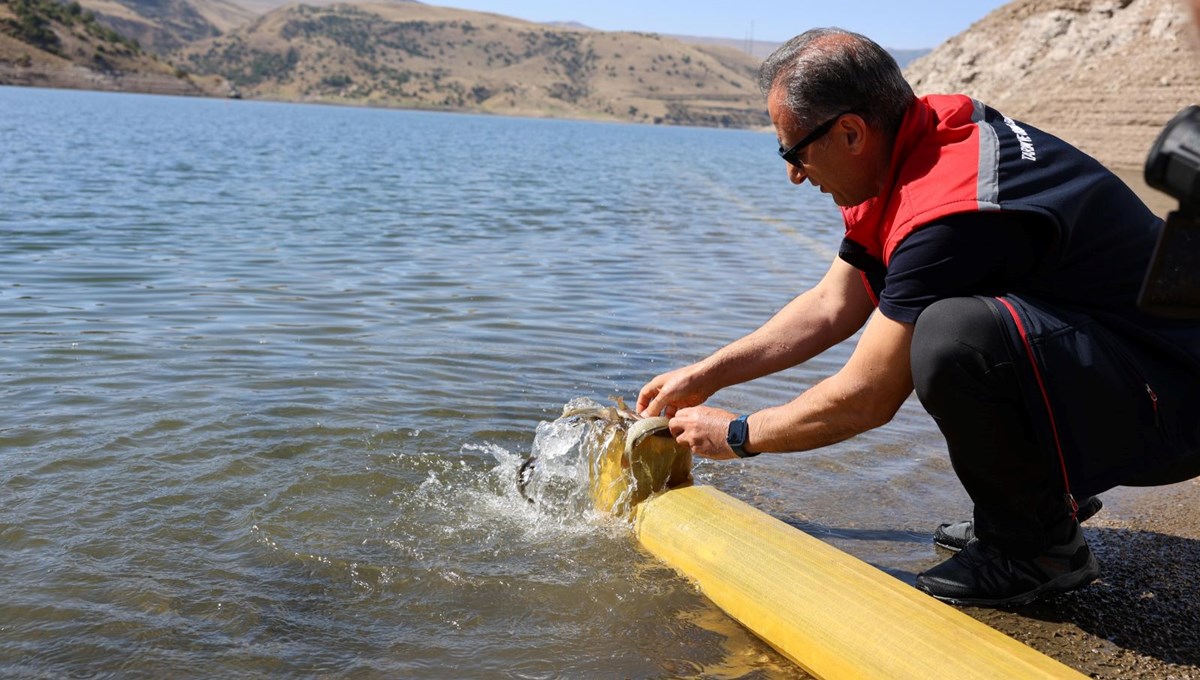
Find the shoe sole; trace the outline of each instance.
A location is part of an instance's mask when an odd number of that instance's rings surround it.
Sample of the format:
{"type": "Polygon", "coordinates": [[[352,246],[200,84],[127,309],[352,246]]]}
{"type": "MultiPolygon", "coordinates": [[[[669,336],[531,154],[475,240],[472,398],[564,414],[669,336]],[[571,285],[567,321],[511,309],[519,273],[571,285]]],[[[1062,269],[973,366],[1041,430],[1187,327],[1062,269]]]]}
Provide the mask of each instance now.
{"type": "Polygon", "coordinates": [[[961,551],[964,546],[959,544],[956,542],[952,543],[943,541],[938,538],[938,535],[935,531],[934,546],[954,553],[961,551]]]}
{"type": "MultiPolygon", "coordinates": [[[[1096,503],[1086,503],[1081,506],[1077,518],[1077,522],[1082,523],[1093,517],[1103,508],[1103,504],[1099,497],[1093,497],[1096,503]]],[[[959,552],[965,546],[956,542],[955,543],[945,542],[939,539],[939,533],[935,530],[934,539],[934,545],[950,552],[955,553],[959,552]]]]}
{"type": "Polygon", "coordinates": [[[1045,583],[1030,591],[1007,598],[999,599],[964,598],[935,595],[919,585],[918,589],[940,601],[955,605],[966,606],[996,607],[1019,606],[1033,601],[1047,592],[1065,592],[1077,589],[1093,582],[1099,575],[1099,567],[1094,555],[1090,553],[1088,561],[1081,569],[1063,574],[1045,583]]]}

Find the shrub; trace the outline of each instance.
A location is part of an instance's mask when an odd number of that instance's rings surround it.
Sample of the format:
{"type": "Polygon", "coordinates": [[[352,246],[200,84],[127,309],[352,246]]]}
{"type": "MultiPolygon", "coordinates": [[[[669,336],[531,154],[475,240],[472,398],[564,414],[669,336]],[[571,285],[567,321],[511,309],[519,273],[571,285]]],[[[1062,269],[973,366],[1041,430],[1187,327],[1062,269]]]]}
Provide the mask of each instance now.
{"type": "Polygon", "coordinates": [[[51,26],[50,17],[63,13],[62,6],[55,4],[52,8],[38,0],[14,0],[9,3],[16,18],[4,21],[0,26],[3,31],[22,41],[46,51],[57,54],[62,49],[61,41],[51,26]]]}
{"type": "Polygon", "coordinates": [[[322,78],[321,83],[323,86],[334,89],[341,89],[350,85],[354,82],[350,76],[342,74],[336,74],[322,78]]]}

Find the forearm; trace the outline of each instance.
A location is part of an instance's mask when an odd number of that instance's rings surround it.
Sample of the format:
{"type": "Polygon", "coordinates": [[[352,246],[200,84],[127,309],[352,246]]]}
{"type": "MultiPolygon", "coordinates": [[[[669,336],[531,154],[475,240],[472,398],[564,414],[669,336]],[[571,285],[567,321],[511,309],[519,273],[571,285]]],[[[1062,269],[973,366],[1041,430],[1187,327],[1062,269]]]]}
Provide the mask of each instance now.
{"type": "Polygon", "coordinates": [[[656,376],[642,388],[638,395],[637,410],[644,415],[674,414],[678,409],[697,406],[724,387],[749,381],[802,363],[852,335],[867,319],[873,307],[857,271],[841,260],[836,260],[817,286],[793,300],[757,330],[715,352],[707,358],[694,364],[656,376]]]}
{"type": "Polygon", "coordinates": [[[705,375],[714,392],[724,387],[745,382],[798,365],[809,360],[852,335],[867,317],[860,312],[847,314],[843,306],[832,304],[823,290],[814,289],[796,298],[755,331],[726,346],[694,365],[695,369],[705,375]]]}
{"type": "Polygon", "coordinates": [[[889,421],[892,414],[880,411],[863,402],[866,398],[865,394],[849,394],[835,388],[835,380],[830,378],[813,387],[789,403],[761,410],[750,415],[748,422],[750,429],[748,450],[758,453],[806,451],[840,442],[884,424],[889,421]]]}
{"type": "Polygon", "coordinates": [[[760,452],[802,451],[835,443],[888,423],[913,390],[909,353],[911,348],[912,325],[895,322],[877,315],[864,333],[855,352],[846,365],[833,376],[817,384],[787,404],[762,410],[750,416],[749,450],[760,452]]]}
{"type": "MultiPolygon", "coordinates": [[[[888,422],[911,389],[911,381],[901,378],[899,382],[890,381],[882,387],[866,383],[848,383],[845,375],[841,374],[820,383],[790,403],[752,413],[748,416],[749,431],[744,450],[753,454],[759,453],[805,451],[839,442],[888,422]]],[[[737,415],[715,407],[698,406],[679,410],[670,421],[671,431],[678,442],[690,447],[696,455],[715,459],[727,459],[737,457],[726,440],[730,423],[737,415]]]]}

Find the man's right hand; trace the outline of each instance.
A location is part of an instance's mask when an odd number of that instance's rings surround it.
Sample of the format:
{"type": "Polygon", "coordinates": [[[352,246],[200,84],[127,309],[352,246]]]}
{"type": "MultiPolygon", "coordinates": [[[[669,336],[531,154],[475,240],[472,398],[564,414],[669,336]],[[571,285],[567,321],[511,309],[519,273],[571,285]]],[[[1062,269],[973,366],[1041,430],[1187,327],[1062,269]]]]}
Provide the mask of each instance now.
{"type": "Polygon", "coordinates": [[[640,415],[648,417],[662,415],[672,418],[679,409],[701,405],[713,392],[702,384],[702,373],[697,364],[694,364],[655,376],[639,392],[637,403],[637,411],[640,415]]]}

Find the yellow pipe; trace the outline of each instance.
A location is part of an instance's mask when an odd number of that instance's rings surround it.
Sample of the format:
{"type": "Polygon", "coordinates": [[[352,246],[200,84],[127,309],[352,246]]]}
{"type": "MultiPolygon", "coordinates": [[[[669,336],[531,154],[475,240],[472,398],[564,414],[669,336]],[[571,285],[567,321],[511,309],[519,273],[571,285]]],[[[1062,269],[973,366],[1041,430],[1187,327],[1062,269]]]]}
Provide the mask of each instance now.
{"type": "Polygon", "coordinates": [[[694,486],[667,491],[638,505],[636,523],[637,538],[648,551],[699,584],[700,590],[724,611],[817,678],[871,678],[923,680],[977,678],[1085,678],[1081,674],[953,608],[934,599],[871,566],[713,488],[694,486]]]}

